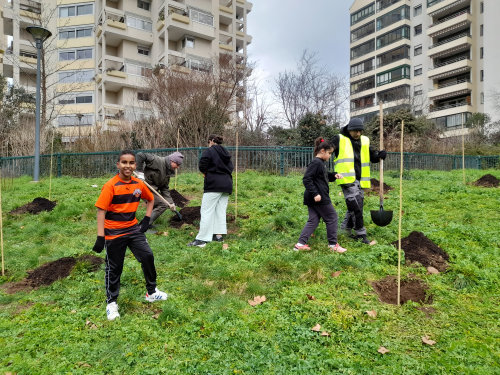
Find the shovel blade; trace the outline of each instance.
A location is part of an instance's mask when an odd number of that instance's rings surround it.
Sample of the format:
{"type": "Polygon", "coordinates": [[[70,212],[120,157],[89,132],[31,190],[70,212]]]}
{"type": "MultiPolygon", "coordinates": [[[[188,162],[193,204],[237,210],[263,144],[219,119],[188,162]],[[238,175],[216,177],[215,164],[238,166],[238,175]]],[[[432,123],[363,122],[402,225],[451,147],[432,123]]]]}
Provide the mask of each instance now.
{"type": "Polygon", "coordinates": [[[175,213],[178,219],[181,221],[183,220],[182,214],[178,211],[176,209],[175,213]]]}
{"type": "Polygon", "coordinates": [[[392,220],[393,215],[393,211],[385,211],[381,208],[380,210],[371,210],[371,214],[372,220],[377,226],[385,226],[389,224],[392,220]]]}

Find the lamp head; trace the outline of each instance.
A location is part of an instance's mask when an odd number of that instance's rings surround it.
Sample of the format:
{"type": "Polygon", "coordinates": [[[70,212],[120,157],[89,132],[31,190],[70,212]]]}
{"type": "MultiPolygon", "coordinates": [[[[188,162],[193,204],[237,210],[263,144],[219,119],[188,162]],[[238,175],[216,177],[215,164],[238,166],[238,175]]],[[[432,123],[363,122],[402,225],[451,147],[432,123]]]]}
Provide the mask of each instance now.
{"type": "Polygon", "coordinates": [[[50,31],[42,27],[38,26],[29,26],[25,29],[31,34],[35,41],[41,41],[42,43],[49,38],[52,34],[50,31]]]}

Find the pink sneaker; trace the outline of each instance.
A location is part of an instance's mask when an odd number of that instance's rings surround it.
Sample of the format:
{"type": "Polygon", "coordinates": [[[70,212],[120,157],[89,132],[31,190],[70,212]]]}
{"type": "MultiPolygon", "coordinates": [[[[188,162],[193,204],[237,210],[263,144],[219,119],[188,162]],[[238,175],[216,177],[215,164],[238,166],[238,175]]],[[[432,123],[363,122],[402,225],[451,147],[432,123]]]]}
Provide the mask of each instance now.
{"type": "Polygon", "coordinates": [[[297,243],[294,247],[294,251],[308,251],[312,249],[306,244],[303,244],[297,243]]]}
{"type": "Polygon", "coordinates": [[[330,250],[334,252],[343,253],[347,251],[347,249],[342,247],[337,243],[338,244],[333,245],[329,245],[330,250]]]}

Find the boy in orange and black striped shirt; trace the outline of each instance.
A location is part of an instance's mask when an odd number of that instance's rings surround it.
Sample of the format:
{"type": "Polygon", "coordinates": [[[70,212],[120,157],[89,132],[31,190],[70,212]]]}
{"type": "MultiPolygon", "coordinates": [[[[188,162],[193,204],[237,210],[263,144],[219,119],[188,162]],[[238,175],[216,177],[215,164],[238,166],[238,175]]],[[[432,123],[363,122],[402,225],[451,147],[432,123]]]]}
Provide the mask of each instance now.
{"type": "Polygon", "coordinates": [[[97,239],[93,250],[99,253],[106,247],[105,287],[106,285],[107,306],[106,310],[108,319],[113,320],[120,316],[116,302],[119,294],[121,273],[122,273],[126,248],[129,247],[135,257],[141,264],[146,283],[146,300],[150,302],[167,299],[167,294],[158,290],[156,286],[156,272],[153,253],[147,241],[144,233],[149,227],[150,218],[154,203],[154,196],[142,181],[131,176],[136,168],[134,152],[127,150],[121,152],[117,164],[119,173],[105,184],[95,205],[98,209],[97,216],[97,239]],[[146,215],[140,223],[134,217],[141,199],[147,200],[146,215]]]}

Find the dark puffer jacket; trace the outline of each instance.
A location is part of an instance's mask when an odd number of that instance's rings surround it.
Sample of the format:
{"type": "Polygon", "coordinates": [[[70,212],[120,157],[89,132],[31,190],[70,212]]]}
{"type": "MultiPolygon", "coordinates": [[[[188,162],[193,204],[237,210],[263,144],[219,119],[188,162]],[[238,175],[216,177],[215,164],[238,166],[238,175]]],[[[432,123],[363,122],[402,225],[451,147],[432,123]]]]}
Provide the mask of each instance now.
{"type": "Polygon", "coordinates": [[[204,192],[209,192],[232,193],[233,184],[232,177],[233,165],[231,161],[231,156],[227,150],[221,145],[213,145],[204,151],[199,162],[199,170],[205,175],[204,184],[204,192]]]}

